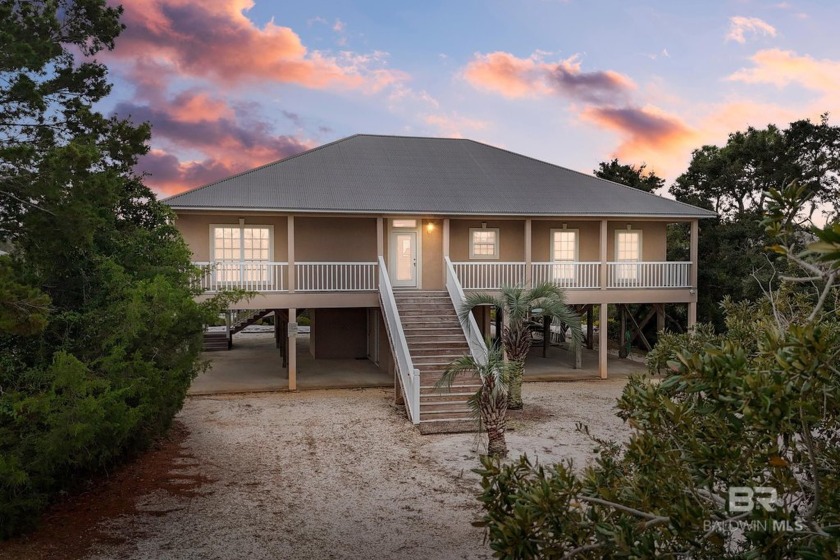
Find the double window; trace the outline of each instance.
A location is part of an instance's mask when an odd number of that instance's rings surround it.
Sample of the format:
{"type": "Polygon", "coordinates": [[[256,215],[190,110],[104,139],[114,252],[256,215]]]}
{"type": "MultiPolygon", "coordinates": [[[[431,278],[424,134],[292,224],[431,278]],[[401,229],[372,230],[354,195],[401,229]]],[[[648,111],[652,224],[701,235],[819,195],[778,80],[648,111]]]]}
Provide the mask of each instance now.
{"type": "Polygon", "coordinates": [[[241,225],[211,225],[211,255],[214,262],[217,281],[224,282],[257,281],[265,281],[268,276],[268,264],[272,258],[272,226],[241,225]]]}
{"type": "Polygon", "coordinates": [[[469,253],[470,259],[499,259],[499,228],[470,228],[469,233],[470,244],[469,247],[469,253]]]}

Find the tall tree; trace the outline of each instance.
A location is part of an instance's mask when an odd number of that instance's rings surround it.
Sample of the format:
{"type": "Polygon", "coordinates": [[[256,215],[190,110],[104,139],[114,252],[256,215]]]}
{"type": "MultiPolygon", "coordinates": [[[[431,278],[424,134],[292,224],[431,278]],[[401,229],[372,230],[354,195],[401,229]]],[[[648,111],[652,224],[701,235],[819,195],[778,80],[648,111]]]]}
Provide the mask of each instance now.
{"type": "MultiPolygon", "coordinates": [[[[767,210],[767,192],[795,180],[810,194],[804,203],[800,211],[805,218],[821,213],[830,220],[838,217],[840,158],[840,127],[831,126],[825,114],[817,124],[806,119],[793,122],[785,130],[771,125],[764,129],[749,128],[745,131],[731,133],[725,146],[704,146],[694,151],[688,169],[676,179],[669,191],[678,200],[716,211],[720,217],[715,220],[704,220],[701,224],[698,272],[698,318],[702,321],[711,322],[719,329],[725,328],[725,317],[719,304],[724,295],[736,301],[745,299],[754,300],[762,295],[762,284],[777,286],[776,267],[783,272],[788,266],[787,261],[763,250],[770,241],[758,221],[767,210]]],[[[683,246],[688,234],[687,227],[673,230],[673,247],[683,246]]]]}
{"type": "Polygon", "coordinates": [[[765,130],[748,127],[746,131],[731,133],[724,147],[706,145],[694,151],[688,170],[678,177],[668,191],[679,200],[714,210],[724,218],[734,220],[748,212],[761,212],[765,206],[767,192],[772,188],[778,188],[795,180],[813,194],[804,209],[809,216],[821,208],[830,218],[837,215],[837,202],[840,195],[838,176],[840,169],[840,127],[829,125],[827,113],[816,125],[807,119],[792,122],[787,129],[782,130],[771,124],[765,130]]]}
{"type": "Polygon", "coordinates": [[[200,331],[206,312],[194,302],[188,249],[175,228],[172,214],[132,171],[139,155],[146,152],[150,129],[98,113],[94,106],[110,92],[106,68],[92,57],[111,47],[121,30],[120,11],[103,0],[0,0],[0,236],[12,244],[11,256],[0,257],[0,539],[27,527],[54,494],[91,472],[103,469],[164,431],[181,405],[190,382],[199,369],[200,331]]]}
{"type": "Polygon", "coordinates": [[[632,187],[647,192],[653,192],[665,186],[665,180],[660,178],[652,171],[646,172],[647,165],[642,163],[639,167],[629,164],[623,164],[619,163],[618,159],[614,159],[609,162],[601,162],[598,167],[594,172],[595,176],[632,187]]]}

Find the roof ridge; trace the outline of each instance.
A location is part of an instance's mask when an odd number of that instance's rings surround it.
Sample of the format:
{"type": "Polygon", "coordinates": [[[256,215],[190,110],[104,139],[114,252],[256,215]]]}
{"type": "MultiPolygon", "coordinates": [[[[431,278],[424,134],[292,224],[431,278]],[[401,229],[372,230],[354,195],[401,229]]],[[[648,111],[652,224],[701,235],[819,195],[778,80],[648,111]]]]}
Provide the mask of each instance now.
{"type": "Polygon", "coordinates": [[[207,184],[198,186],[161,200],[161,202],[168,202],[185,195],[193,193],[232,179],[244,176],[274,165],[294,159],[351,139],[360,136],[365,136],[365,134],[358,134],[358,133],[314,147],[299,153],[295,154],[237,173],[230,175],[207,184]]]}
{"type": "Polygon", "coordinates": [[[716,216],[717,214],[712,211],[674,199],[668,198],[621,183],[607,179],[601,178],[594,174],[590,174],[542,160],[537,159],[533,157],[489,144],[471,139],[464,139],[476,144],[501,151],[546,165],[557,168],[600,181],[618,186],[661,199],[668,200],[675,203],[695,209],[703,210],[711,213],[716,216]]]}

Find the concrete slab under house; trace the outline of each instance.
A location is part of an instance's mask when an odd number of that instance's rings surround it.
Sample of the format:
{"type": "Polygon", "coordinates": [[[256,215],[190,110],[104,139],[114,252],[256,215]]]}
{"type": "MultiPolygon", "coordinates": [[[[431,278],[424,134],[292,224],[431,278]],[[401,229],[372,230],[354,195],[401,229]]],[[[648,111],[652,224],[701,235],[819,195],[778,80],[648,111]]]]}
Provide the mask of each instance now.
{"type": "MultiPolygon", "coordinates": [[[[594,324],[607,325],[611,308],[620,315],[622,339],[629,325],[643,341],[640,323],[654,321],[658,331],[665,325],[665,304],[686,306],[687,327],[696,323],[698,221],[716,216],[712,212],[470,140],[366,135],[355,135],[166,199],[178,218],[176,222],[203,273],[199,281],[207,296],[225,288],[241,288],[256,294],[228,311],[223,333],[207,332],[207,347],[227,350],[234,335],[257,320],[273,318],[274,330],[262,343],[237,339],[232,351],[215,353],[213,368],[194,383],[194,393],[213,386],[232,391],[281,390],[386,382],[393,384],[397,401],[404,403],[408,419],[424,432],[473,429],[465,398],[478,387],[470,376],[458,377],[451,393],[441,394],[433,385],[451,360],[469,353],[479,359],[487,353],[483,337],[493,331],[490,308],[479,309],[462,325],[455,313],[470,292],[497,292],[503,286],[529,286],[548,281],[562,288],[587,327],[585,348],[578,357],[547,341],[544,354],[533,351],[526,364],[526,379],[600,378],[643,369],[642,363],[610,359],[606,337],[596,345],[594,324]],[[684,222],[691,232],[689,261],[667,261],[667,225],[684,222]],[[630,304],[644,304],[649,312],[637,319],[627,313],[630,304]],[[298,316],[305,310],[311,323],[309,335],[300,333],[298,316]]],[[[558,327],[545,325],[543,340],[558,327]]]]}

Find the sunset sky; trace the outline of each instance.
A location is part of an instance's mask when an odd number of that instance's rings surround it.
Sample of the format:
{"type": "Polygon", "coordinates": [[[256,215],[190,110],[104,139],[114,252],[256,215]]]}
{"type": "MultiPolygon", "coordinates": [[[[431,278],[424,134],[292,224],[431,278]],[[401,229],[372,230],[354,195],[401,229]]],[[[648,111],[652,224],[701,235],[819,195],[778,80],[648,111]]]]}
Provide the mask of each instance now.
{"type": "Polygon", "coordinates": [[[730,131],[831,114],[833,124],[840,122],[840,1],[613,1],[551,0],[376,2],[229,0],[132,0],[124,2],[126,30],[106,57],[116,87],[103,110],[153,124],[152,151],[140,162],[151,186],[161,194],[171,194],[356,133],[466,137],[589,173],[600,162],[617,156],[624,163],[645,164],[670,181],[685,169],[692,149],[708,143],[722,144],[730,131]]]}

